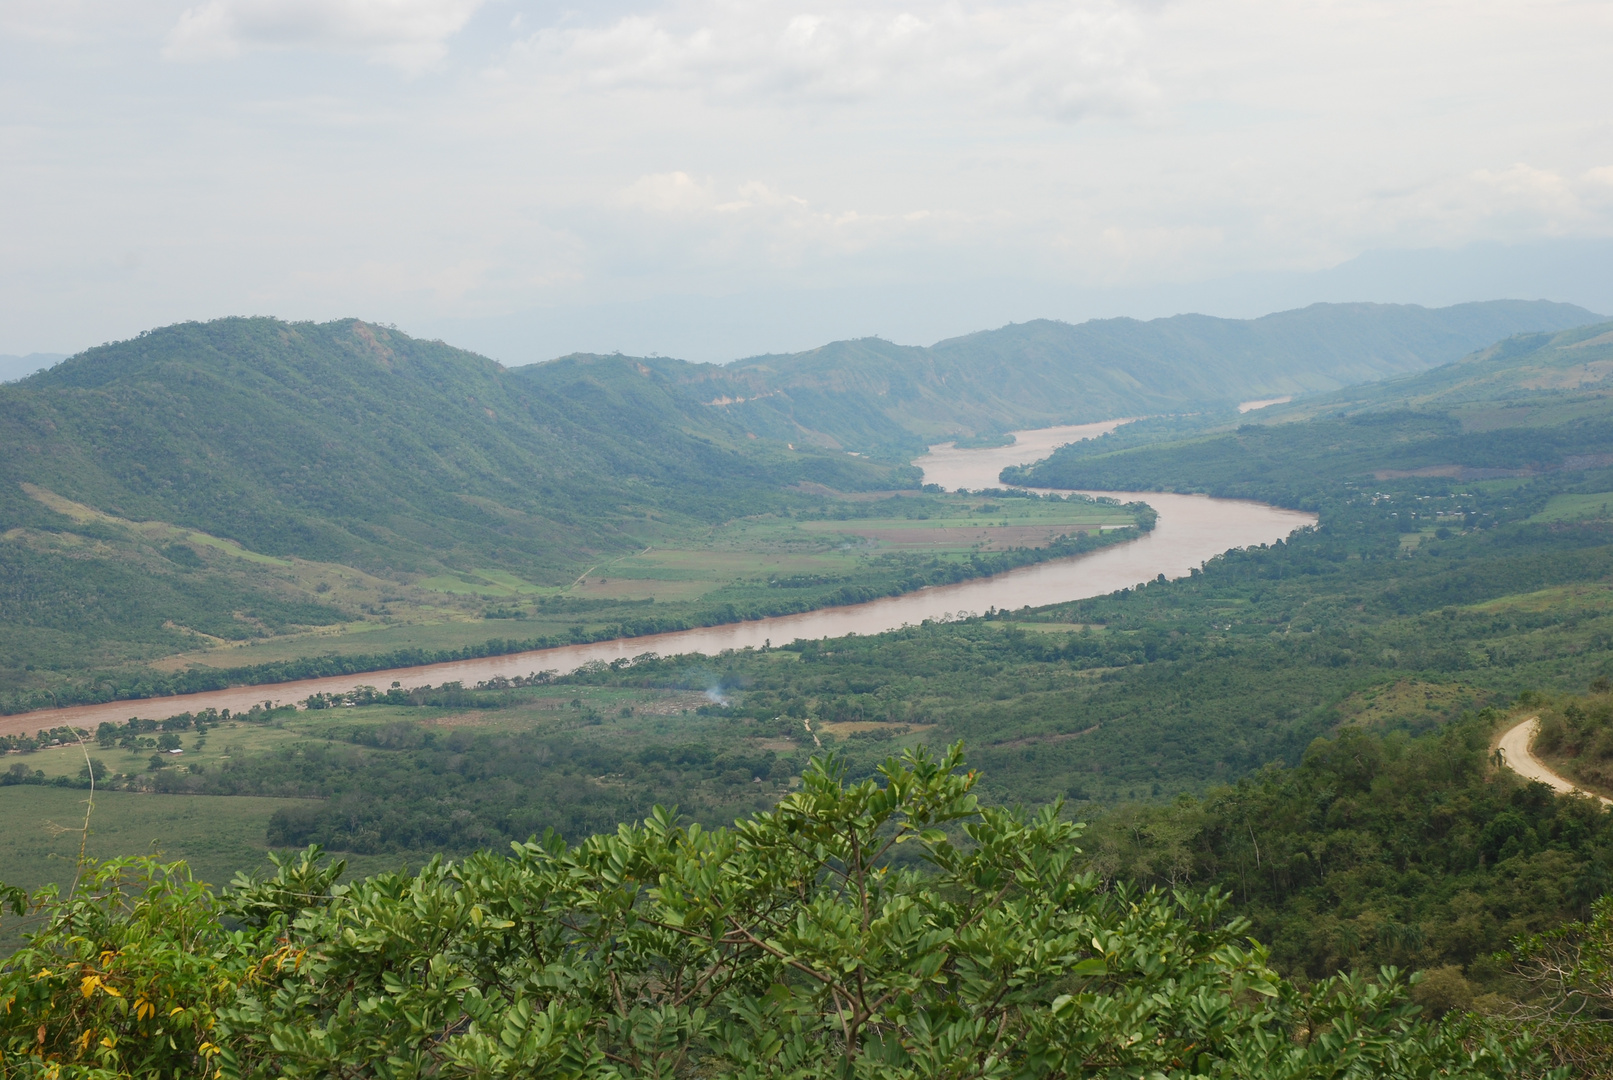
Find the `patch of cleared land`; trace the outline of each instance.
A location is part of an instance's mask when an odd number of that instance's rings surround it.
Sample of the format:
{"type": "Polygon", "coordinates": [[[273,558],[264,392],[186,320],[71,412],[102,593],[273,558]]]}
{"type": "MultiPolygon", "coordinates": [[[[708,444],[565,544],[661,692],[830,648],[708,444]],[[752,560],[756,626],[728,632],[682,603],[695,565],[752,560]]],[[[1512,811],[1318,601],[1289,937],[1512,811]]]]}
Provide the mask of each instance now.
{"type": "Polygon", "coordinates": [[[1537,522],[1558,522],[1613,519],[1613,492],[1585,494],[1561,494],[1551,497],[1544,509],[1529,520],[1537,522]]]}
{"type": "MultiPolygon", "coordinates": [[[[830,582],[869,572],[870,560],[891,554],[963,559],[974,552],[1043,547],[1062,536],[1132,525],[1131,515],[1117,506],[1090,503],[952,496],[886,495],[879,506],[895,511],[887,516],[812,519],[768,516],[736,519],[708,531],[595,564],[566,586],[535,585],[503,570],[478,569],[420,579],[406,586],[338,575],[329,567],[297,567],[281,572],[332,585],[321,598],[358,606],[362,617],[328,627],[238,643],[198,642],[203,646],[153,663],[160,670],[182,670],[188,666],[235,667],[320,655],[368,655],[410,648],[445,650],[477,645],[496,637],[528,640],[631,618],[644,609],[586,606],[587,602],[653,604],[655,613],[671,613],[734,598],[736,594],[830,582]]],[[[848,499],[846,505],[866,507],[872,498],[848,499]]]]}

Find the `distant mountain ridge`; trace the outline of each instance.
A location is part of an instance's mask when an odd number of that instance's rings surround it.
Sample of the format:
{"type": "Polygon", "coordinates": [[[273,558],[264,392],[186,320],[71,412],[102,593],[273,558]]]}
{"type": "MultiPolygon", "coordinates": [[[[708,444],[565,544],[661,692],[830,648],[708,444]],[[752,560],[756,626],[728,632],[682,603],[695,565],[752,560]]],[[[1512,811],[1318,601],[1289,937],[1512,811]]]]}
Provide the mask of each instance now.
{"type": "Polygon", "coordinates": [[[1584,473],[1593,491],[1605,491],[1609,478],[1597,472],[1613,466],[1613,321],[1552,333],[1523,333],[1431,370],[1273,407],[1218,428],[1175,439],[1164,426],[1152,442],[1106,438],[1064,446],[1033,466],[1004,469],[1004,483],[1060,487],[1195,491],[1310,508],[1314,493],[1329,484],[1441,478],[1475,481],[1584,473]]]}
{"type": "Polygon", "coordinates": [[[48,368],[66,358],[66,354],[34,352],[24,355],[0,354],[0,383],[17,380],[48,368]]]}
{"type": "MultiPolygon", "coordinates": [[[[836,342],[802,353],[751,357],[727,365],[695,364],[657,358],[633,358],[710,408],[726,412],[759,436],[829,447],[900,455],[947,438],[987,435],[1020,428],[1230,406],[1244,400],[1319,392],[1426,370],[1518,333],[1556,331],[1596,321],[1601,317],[1578,306],[1541,301],[1501,300],[1430,309],[1413,305],[1322,304],[1245,321],[1186,314],[1144,322],[1131,319],[1096,320],[1074,325],[1043,319],[950,339],[928,347],[902,346],[874,338],[836,342]]],[[[605,358],[576,354],[546,363],[514,369],[541,383],[555,375],[605,358]]]]}
{"type": "Polygon", "coordinates": [[[230,537],[261,553],[327,559],[367,568],[414,569],[471,560],[545,578],[564,576],[580,558],[641,547],[646,513],[722,521],[754,496],[804,479],[853,489],[893,483],[883,472],[841,455],[805,455],[753,444],[733,420],[717,410],[680,411],[680,402],[637,375],[629,393],[586,379],[537,386],[481,356],[350,319],[321,324],[238,318],[172,326],[80,354],[0,391],[0,529],[52,521],[52,513],[20,487],[25,483],[123,518],[165,521],[230,537]]]}

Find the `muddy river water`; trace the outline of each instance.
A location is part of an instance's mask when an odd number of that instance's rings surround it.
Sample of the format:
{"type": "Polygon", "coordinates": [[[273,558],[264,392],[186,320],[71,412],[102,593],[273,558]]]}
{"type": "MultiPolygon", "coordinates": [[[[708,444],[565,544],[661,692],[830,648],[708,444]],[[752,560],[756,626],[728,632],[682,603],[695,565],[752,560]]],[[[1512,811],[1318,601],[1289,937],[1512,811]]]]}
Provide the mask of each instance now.
{"type": "MultiPolygon", "coordinates": [[[[66,723],[93,729],[102,720],[121,721],[134,714],[154,718],[209,708],[240,710],[268,701],[291,703],[317,692],[338,693],[362,684],[385,687],[396,681],[407,687],[456,681],[469,685],[501,675],[508,677],[546,670],[566,673],[594,660],[609,661],[653,652],[663,655],[706,654],[798,639],[880,633],[903,625],[975,612],[1043,605],[1101,595],[1163,575],[1177,578],[1228,549],[1272,542],[1316,521],[1313,515],[1250,502],[1163,493],[1095,492],[1127,501],[1142,499],[1159,511],[1155,530],[1141,539],[1081,556],[1049,562],[990,577],[861,604],[706,628],[469,660],[180,696],[39,711],[0,719],[0,733],[29,732],[66,723]]],[[[962,451],[943,444],[915,463],[925,470],[924,482],[974,490],[1000,485],[997,476],[1002,467],[1039,460],[1061,444],[1102,434],[1123,421],[1018,432],[1013,446],[962,451]]]]}

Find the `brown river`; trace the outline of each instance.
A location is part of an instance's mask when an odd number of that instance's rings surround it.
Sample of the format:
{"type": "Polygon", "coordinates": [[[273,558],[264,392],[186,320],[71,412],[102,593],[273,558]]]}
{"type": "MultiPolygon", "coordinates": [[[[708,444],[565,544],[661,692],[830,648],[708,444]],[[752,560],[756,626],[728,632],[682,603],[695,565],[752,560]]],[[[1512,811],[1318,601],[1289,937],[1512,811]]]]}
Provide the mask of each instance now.
{"type": "MultiPolygon", "coordinates": [[[[642,655],[717,654],[724,650],[851,634],[874,634],[931,619],[943,620],[986,611],[1044,605],[1101,595],[1157,577],[1178,578],[1228,549],[1270,543],[1316,521],[1315,515],[1250,502],[1166,493],[1090,492],[1126,501],[1145,500],[1159,512],[1155,530],[1138,540],[1077,557],[1039,564],[990,577],[861,604],[706,628],[454,662],[185,695],[38,711],[0,719],[0,735],[70,724],[93,729],[102,720],[122,721],[134,714],[154,718],[210,708],[240,711],[263,702],[291,703],[315,693],[341,693],[360,685],[385,687],[396,681],[407,687],[456,681],[471,685],[500,675],[508,677],[547,670],[566,673],[588,663],[642,655]]],[[[1001,485],[996,476],[1004,466],[1039,461],[1059,445],[1105,433],[1124,421],[1017,432],[1013,446],[961,451],[945,443],[918,460],[926,483],[974,490],[1001,485]]]]}

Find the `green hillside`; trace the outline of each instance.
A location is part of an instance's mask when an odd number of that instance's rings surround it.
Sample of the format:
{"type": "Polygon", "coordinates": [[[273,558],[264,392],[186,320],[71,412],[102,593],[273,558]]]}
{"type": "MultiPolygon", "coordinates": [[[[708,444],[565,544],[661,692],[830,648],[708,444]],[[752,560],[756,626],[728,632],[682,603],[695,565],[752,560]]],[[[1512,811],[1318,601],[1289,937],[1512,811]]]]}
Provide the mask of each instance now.
{"type": "MultiPolygon", "coordinates": [[[[1583,308],[1543,302],[1495,301],[1432,310],[1410,305],[1322,304],[1247,321],[1187,315],[1145,322],[1129,319],[1093,320],[1076,326],[1044,319],[951,339],[926,348],[900,346],[874,338],[837,342],[804,353],[755,357],[724,366],[649,359],[637,361],[678,382],[694,400],[736,418],[759,436],[864,451],[909,452],[948,438],[1139,415],[1229,408],[1243,400],[1325,391],[1428,369],[1524,331],[1555,331],[1597,320],[1583,308]]],[[[546,381],[551,364],[518,369],[546,381]]]]}
{"type": "MultiPolygon", "coordinates": [[[[1420,477],[1478,481],[1579,473],[1613,464],[1613,324],[1604,323],[1558,333],[1518,336],[1428,372],[1261,410],[1256,419],[1233,428],[1180,439],[1145,442],[1140,434],[1067,446],[1034,467],[1004,471],[1004,479],[1036,485],[1201,491],[1312,506],[1319,483],[1369,483],[1420,477]]],[[[1560,494],[1574,494],[1571,482],[1560,494]]]]}
{"type": "MultiPolygon", "coordinates": [[[[913,471],[756,440],[722,412],[685,409],[656,379],[604,363],[540,385],[473,354],[351,320],[313,326],[262,318],[174,326],[89,351],[17,384],[0,386],[0,686],[51,688],[57,679],[113,670],[179,653],[325,628],[377,629],[400,617],[429,622],[481,616],[491,600],[532,600],[570,584],[593,566],[668,540],[690,542],[735,519],[824,503],[792,489],[803,483],[840,491],[912,486],[913,471]]],[[[375,648],[465,646],[463,635],[434,631],[375,648]]],[[[563,627],[578,623],[576,603],[554,615],[563,627]]],[[[506,636],[483,628],[478,640],[506,636]]]]}
{"type": "Polygon", "coordinates": [[[761,453],[724,415],[681,412],[664,394],[625,395],[587,376],[539,387],[476,355],[353,321],[314,325],[233,319],[171,327],[90,351],[0,393],[0,436],[6,447],[0,511],[11,525],[43,521],[47,512],[18,486],[26,482],[120,517],[212,530],[227,522],[229,536],[258,553],[338,561],[370,570],[490,564],[555,581],[575,564],[600,553],[641,547],[658,514],[681,520],[722,521],[796,479],[828,480],[850,488],[889,484],[883,472],[850,462],[761,453]]]}

